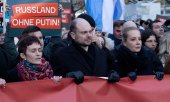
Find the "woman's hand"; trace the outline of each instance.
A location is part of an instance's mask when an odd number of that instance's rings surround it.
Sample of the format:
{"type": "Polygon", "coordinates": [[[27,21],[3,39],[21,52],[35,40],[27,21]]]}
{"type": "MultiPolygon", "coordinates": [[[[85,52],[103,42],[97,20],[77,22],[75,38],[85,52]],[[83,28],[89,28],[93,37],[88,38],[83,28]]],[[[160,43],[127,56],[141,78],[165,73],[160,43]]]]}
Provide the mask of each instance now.
{"type": "Polygon", "coordinates": [[[4,79],[0,78],[0,86],[4,87],[5,88],[6,81],[4,79]]]}
{"type": "Polygon", "coordinates": [[[60,81],[62,77],[63,76],[53,76],[51,79],[56,83],[60,82],[60,81]]]}

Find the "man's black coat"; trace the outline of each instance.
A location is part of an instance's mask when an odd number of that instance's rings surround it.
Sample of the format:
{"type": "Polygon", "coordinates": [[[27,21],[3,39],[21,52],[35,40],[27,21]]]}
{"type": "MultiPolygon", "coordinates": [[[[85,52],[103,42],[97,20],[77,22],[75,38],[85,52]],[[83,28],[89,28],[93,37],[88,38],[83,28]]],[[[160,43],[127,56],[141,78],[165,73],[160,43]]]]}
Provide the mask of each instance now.
{"type": "Polygon", "coordinates": [[[59,51],[54,52],[54,54],[52,58],[52,62],[53,62],[52,66],[54,71],[54,75],[60,75],[65,76],[68,72],[77,71],[81,71],[87,76],[97,76],[101,77],[103,76],[107,76],[108,72],[113,69],[114,65],[113,61],[111,56],[107,56],[110,54],[106,54],[107,52],[98,48],[94,45],[93,44],[89,46],[89,50],[92,49],[93,49],[93,54],[91,55],[94,55],[93,58],[92,58],[88,60],[89,57],[85,56],[85,54],[81,54],[83,53],[80,51],[84,50],[80,48],[77,44],[73,43],[69,46],[64,48],[59,51]],[[92,64],[91,62],[92,60],[92,64]]]}

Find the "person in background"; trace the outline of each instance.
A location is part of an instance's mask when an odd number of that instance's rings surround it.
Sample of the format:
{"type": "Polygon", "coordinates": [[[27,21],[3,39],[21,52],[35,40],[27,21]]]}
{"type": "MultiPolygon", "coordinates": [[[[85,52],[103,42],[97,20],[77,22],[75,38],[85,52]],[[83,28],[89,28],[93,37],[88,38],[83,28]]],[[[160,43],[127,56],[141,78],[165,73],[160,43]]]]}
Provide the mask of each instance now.
{"type": "Polygon", "coordinates": [[[151,23],[150,24],[150,28],[157,36],[159,39],[164,33],[164,29],[162,25],[164,25],[158,20],[156,20],[151,23]]]}
{"type": "Polygon", "coordinates": [[[95,30],[95,34],[98,38],[99,37],[103,36],[101,31],[96,29],[95,30]]]}
{"type": "Polygon", "coordinates": [[[68,31],[69,32],[65,27],[62,27],[62,31],[61,38],[62,40],[67,39],[68,35],[68,31]]]}
{"type": "Polygon", "coordinates": [[[35,25],[31,26],[27,26],[23,31],[21,37],[22,39],[22,36],[33,36],[37,37],[40,42],[42,47],[44,48],[43,33],[42,35],[41,29],[37,26],[33,26],[35,25]]]}
{"type": "Polygon", "coordinates": [[[7,53],[4,49],[0,47],[0,78],[2,78],[9,82],[9,77],[8,79],[7,71],[12,67],[13,67],[12,63],[14,62],[11,61],[11,57],[8,52],[7,53]]]}
{"type": "MultiPolygon", "coordinates": [[[[12,82],[14,78],[14,76],[12,72],[11,74],[11,70],[16,69],[15,67],[17,63],[18,57],[18,53],[16,49],[16,46],[15,46],[13,38],[9,37],[8,32],[4,34],[2,30],[1,32],[0,37],[0,61],[1,59],[0,68],[0,78],[2,78],[6,80],[6,82],[12,82]],[[11,78],[10,76],[12,76],[12,80],[11,78]]],[[[17,76],[16,73],[15,75],[17,76]]],[[[19,80],[14,80],[17,81],[19,80]]]]}
{"type": "Polygon", "coordinates": [[[124,29],[131,27],[133,27],[138,28],[136,24],[132,21],[126,21],[123,25],[123,26],[122,28],[124,32],[124,29]]]}
{"type": "Polygon", "coordinates": [[[53,74],[53,70],[52,70],[51,66],[48,61],[45,60],[42,56],[42,48],[43,48],[41,44],[42,44],[39,39],[36,38],[38,37],[30,36],[25,36],[21,38],[21,39],[18,43],[18,51],[21,59],[17,65],[18,74],[21,80],[25,81],[28,80],[33,80],[48,79],[52,78],[53,74]]]}
{"type": "Polygon", "coordinates": [[[116,57],[116,61],[119,66],[117,70],[115,71],[119,72],[120,76],[120,77],[124,77],[128,76],[132,81],[136,80],[138,74],[139,75],[156,75],[156,77],[158,80],[162,80],[164,75],[163,71],[163,67],[159,59],[155,53],[153,53],[153,51],[147,48],[143,47],[142,46],[141,35],[139,29],[135,27],[131,27],[124,29],[124,31],[122,37],[122,44],[119,48],[115,48],[115,49],[113,52],[113,53],[116,57]]]}
{"type": "Polygon", "coordinates": [[[141,19],[138,19],[136,22],[137,25],[139,29],[145,30],[144,26],[143,26],[145,21],[141,19]]]}
{"type": "Polygon", "coordinates": [[[158,42],[158,39],[156,35],[152,30],[148,29],[147,29],[143,31],[142,34],[142,42],[143,46],[145,46],[151,49],[157,53],[158,53],[158,44],[157,46],[158,42]]]}
{"type": "Polygon", "coordinates": [[[160,38],[159,49],[159,53],[158,54],[161,61],[164,67],[166,61],[170,54],[170,31],[167,32],[165,32],[165,34],[160,38]]]}
{"type": "Polygon", "coordinates": [[[113,25],[113,34],[108,34],[108,38],[112,39],[114,41],[115,45],[116,46],[120,44],[121,44],[122,40],[121,41],[122,37],[122,29],[124,22],[125,21],[117,20],[119,21],[115,21],[113,25]]]}

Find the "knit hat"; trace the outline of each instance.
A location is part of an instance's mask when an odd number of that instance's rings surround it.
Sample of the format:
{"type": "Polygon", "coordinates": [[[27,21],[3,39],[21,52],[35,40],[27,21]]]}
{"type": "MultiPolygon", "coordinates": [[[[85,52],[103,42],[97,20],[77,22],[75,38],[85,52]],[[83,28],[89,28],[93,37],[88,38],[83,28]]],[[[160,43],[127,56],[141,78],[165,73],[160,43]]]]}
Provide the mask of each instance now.
{"type": "Polygon", "coordinates": [[[86,14],[81,14],[76,18],[81,18],[87,20],[85,21],[89,21],[88,22],[91,26],[95,28],[96,26],[96,24],[94,20],[90,15],[86,14]]]}

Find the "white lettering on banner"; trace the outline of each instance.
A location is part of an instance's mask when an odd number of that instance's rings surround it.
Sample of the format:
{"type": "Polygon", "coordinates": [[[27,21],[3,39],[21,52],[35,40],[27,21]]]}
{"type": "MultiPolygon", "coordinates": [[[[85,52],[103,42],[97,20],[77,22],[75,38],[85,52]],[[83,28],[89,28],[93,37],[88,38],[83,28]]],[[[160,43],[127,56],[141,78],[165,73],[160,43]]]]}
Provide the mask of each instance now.
{"type": "Polygon", "coordinates": [[[52,18],[48,19],[50,18],[44,19],[45,18],[40,19],[42,18],[30,19],[32,18],[28,19],[16,19],[16,18],[12,20],[12,25],[15,26],[25,26],[32,25],[36,24],[34,25],[48,26],[59,26],[60,24],[60,19],[50,19],[52,18]]]}
{"type": "Polygon", "coordinates": [[[33,20],[35,19],[14,19],[13,21],[12,19],[12,23],[14,26],[27,25],[33,25],[33,20]]]}
{"type": "Polygon", "coordinates": [[[50,26],[48,25],[53,26],[53,25],[56,26],[60,24],[60,23],[59,19],[36,19],[36,23],[34,24],[39,25],[40,24],[42,26],[50,26]]]}
{"type": "Polygon", "coordinates": [[[18,13],[40,13],[38,14],[43,13],[55,13],[57,11],[55,7],[41,7],[29,6],[31,7],[27,6],[29,7],[16,7],[15,9],[17,14],[18,13]]]}

